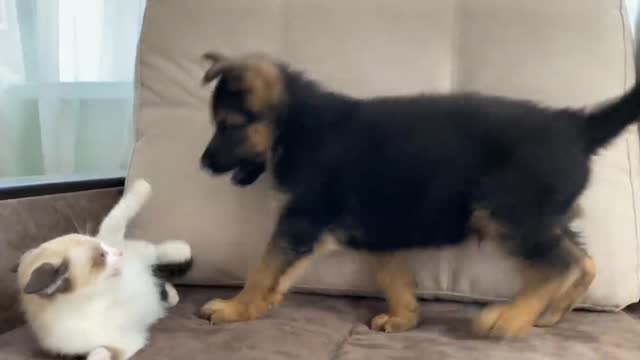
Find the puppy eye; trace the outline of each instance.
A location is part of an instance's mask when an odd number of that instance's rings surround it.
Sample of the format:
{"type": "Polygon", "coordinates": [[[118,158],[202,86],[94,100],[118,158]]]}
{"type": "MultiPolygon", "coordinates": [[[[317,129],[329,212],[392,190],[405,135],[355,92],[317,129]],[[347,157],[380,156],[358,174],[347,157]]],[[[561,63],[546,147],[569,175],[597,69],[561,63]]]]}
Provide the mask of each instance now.
{"type": "Polygon", "coordinates": [[[100,258],[105,259],[107,256],[106,252],[103,250],[101,250],[100,255],[99,254],[100,258]]]}
{"type": "Polygon", "coordinates": [[[222,122],[218,122],[216,125],[216,131],[221,133],[226,131],[228,129],[228,125],[226,123],[222,122]]]}
{"type": "Polygon", "coordinates": [[[216,131],[220,133],[224,133],[231,132],[239,130],[240,130],[245,127],[244,126],[243,124],[239,124],[223,122],[217,123],[217,127],[216,131]]]}

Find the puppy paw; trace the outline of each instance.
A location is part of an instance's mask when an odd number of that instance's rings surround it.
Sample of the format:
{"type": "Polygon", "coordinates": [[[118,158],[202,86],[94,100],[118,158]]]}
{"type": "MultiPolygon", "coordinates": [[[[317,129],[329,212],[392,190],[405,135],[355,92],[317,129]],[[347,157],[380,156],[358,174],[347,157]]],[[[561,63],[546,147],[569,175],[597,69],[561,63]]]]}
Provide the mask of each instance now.
{"type": "Polygon", "coordinates": [[[186,263],[192,260],[192,255],[191,246],[187,242],[180,240],[173,240],[171,241],[167,241],[157,245],[157,264],[163,264],[186,263]]]}
{"type": "Polygon", "coordinates": [[[227,300],[219,299],[215,299],[208,302],[200,309],[200,317],[207,320],[212,324],[220,324],[244,321],[253,320],[259,318],[267,309],[260,306],[246,304],[233,299],[227,300]]]}
{"type": "Polygon", "coordinates": [[[414,328],[417,326],[418,320],[417,315],[413,313],[409,313],[405,315],[401,316],[394,316],[384,313],[382,313],[374,317],[371,321],[371,329],[377,331],[383,331],[387,333],[403,332],[414,328]]]}
{"type": "Polygon", "coordinates": [[[554,326],[562,320],[565,316],[568,313],[572,310],[573,302],[564,307],[554,307],[552,306],[539,317],[535,323],[535,327],[550,327],[554,326]]]}
{"type": "Polygon", "coordinates": [[[107,349],[103,347],[100,347],[90,352],[86,359],[89,360],[112,360],[112,356],[111,352],[107,349]]]}
{"type": "Polygon", "coordinates": [[[546,314],[548,315],[544,315],[538,319],[535,323],[536,328],[537,327],[552,327],[556,325],[562,319],[563,315],[564,314],[546,314]]]}
{"type": "Polygon", "coordinates": [[[525,308],[515,306],[511,304],[500,304],[498,305],[491,305],[482,310],[478,316],[474,320],[472,326],[473,333],[478,336],[502,339],[522,338],[526,336],[536,321],[536,316],[529,312],[525,308]]]}

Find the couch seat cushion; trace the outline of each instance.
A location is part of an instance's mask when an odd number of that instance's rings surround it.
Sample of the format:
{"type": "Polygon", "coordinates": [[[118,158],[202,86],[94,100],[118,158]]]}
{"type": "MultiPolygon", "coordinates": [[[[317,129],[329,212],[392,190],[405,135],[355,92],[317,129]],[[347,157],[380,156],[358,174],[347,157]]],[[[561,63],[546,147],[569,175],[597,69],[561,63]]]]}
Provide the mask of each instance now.
{"type": "MultiPolygon", "coordinates": [[[[528,360],[558,358],[588,360],[636,360],[640,358],[640,320],[625,312],[601,313],[578,311],[571,313],[566,320],[554,328],[534,329],[527,339],[518,341],[498,342],[469,337],[468,322],[479,309],[478,305],[441,302],[424,302],[421,306],[422,323],[418,329],[400,334],[385,334],[371,331],[366,325],[371,317],[384,309],[384,302],[374,299],[293,294],[286,299],[282,306],[262,320],[214,327],[194,315],[204,302],[214,296],[229,296],[238,290],[205,288],[180,288],[182,301],[169,315],[155,326],[150,344],[134,358],[142,360],[279,359],[414,359],[418,358],[451,359],[474,359],[480,357],[495,360],[516,358],[528,360]]],[[[0,336],[0,360],[41,360],[48,359],[37,351],[33,339],[26,328],[21,328],[0,336]]]]}

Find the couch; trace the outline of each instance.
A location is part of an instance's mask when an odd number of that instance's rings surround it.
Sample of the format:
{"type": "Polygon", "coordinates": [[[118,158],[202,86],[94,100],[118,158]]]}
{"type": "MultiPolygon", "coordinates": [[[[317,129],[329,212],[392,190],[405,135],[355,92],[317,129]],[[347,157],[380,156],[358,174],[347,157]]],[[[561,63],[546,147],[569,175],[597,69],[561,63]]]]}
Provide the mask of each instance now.
{"type": "MultiPolygon", "coordinates": [[[[421,302],[421,325],[413,331],[390,335],[371,331],[367,325],[371,317],[385,308],[358,260],[347,253],[324,259],[308,272],[282,306],[257,321],[213,327],[195,315],[201,305],[213,297],[230,297],[261,253],[277,213],[279,198],[269,190],[268,176],[249,189],[233,188],[225,177],[214,178],[198,169],[198,157],[212,132],[207,111],[209,89],[198,84],[206,64],[198,59],[202,52],[212,49],[232,53],[262,50],[289,61],[331,87],[358,96],[420,92],[475,91],[530,99],[554,106],[594,106],[625,91],[635,80],[632,42],[622,0],[411,0],[407,1],[245,0],[148,0],[137,60],[135,113],[137,137],[128,178],[146,177],[154,188],[154,197],[133,224],[129,235],[148,239],[183,238],[193,245],[196,256],[193,272],[180,282],[181,303],[153,328],[150,345],[137,355],[137,359],[401,359],[427,358],[446,359],[548,359],[552,358],[611,359],[637,359],[640,354],[640,304],[640,249],[637,207],[640,202],[640,152],[637,129],[632,127],[594,161],[594,177],[582,200],[585,216],[578,225],[601,272],[580,308],[594,311],[576,311],[554,328],[536,329],[523,341],[496,342],[471,337],[467,326],[483,303],[509,298],[520,286],[517,271],[493,249],[470,243],[460,248],[416,254],[412,264],[418,267],[418,290],[421,302]]],[[[73,231],[91,232],[122,193],[120,186],[0,201],[0,360],[45,359],[22,321],[16,303],[15,280],[8,270],[22,251],[53,237],[73,231]]]]}

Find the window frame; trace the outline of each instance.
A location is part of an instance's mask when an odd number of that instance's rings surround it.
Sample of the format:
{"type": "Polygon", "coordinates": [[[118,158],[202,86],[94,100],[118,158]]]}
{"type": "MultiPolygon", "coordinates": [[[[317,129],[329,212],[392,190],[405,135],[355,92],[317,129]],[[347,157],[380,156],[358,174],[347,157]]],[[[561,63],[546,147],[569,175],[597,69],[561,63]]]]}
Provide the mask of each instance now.
{"type": "MultiPolygon", "coordinates": [[[[2,96],[15,100],[26,100],[42,98],[81,100],[132,100],[135,105],[135,74],[131,81],[118,80],[114,81],[59,81],[50,78],[48,82],[41,82],[34,72],[35,67],[30,63],[36,60],[37,50],[29,44],[35,44],[35,41],[30,41],[36,34],[32,31],[21,31],[20,35],[25,66],[24,81],[16,84],[11,84],[2,90],[2,96]]],[[[106,171],[99,173],[81,173],[57,176],[48,174],[17,177],[0,177],[0,200],[57,194],[82,191],[123,187],[127,172],[120,169],[113,171],[106,171]]],[[[34,21],[37,0],[19,0],[15,2],[16,16],[21,16],[34,21]]],[[[6,0],[0,0],[0,32],[3,24],[9,26],[7,6],[13,6],[6,0]]],[[[143,16],[146,5],[146,1],[142,3],[140,15],[143,16]]],[[[140,36],[140,28],[135,36],[140,36]]]]}
{"type": "Polygon", "coordinates": [[[14,183],[0,187],[0,201],[31,197],[43,196],[77,192],[116,188],[120,188],[124,187],[125,181],[125,176],[102,177],[98,176],[90,178],[80,176],[76,177],[65,177],[54,180],[49,176],[38,179],[17,181],[14,183]]]}
{"type": "MultiPolygon", "coordinates": [[[[20,198],[60,194],[66,193],[124,187],[126,172],[115,172],[111,174],[77,174],[60,176],[50,175],[38,175],[4,179],[0,177],[0,201],[20,198]]],[[[61,99],[133,99],[134,91],[131,82],[55,82],[25,83],[13,85],[5,90],[4,96],[16,99],[28,99],[49,96],[61,99]]]]}

